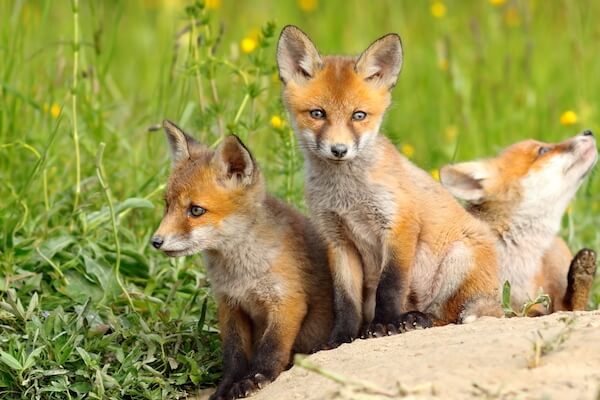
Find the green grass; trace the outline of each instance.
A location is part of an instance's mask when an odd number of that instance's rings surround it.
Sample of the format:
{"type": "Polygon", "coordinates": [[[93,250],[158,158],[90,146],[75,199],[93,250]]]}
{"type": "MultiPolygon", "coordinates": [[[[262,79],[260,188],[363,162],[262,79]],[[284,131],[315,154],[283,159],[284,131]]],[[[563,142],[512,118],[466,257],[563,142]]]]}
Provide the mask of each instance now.
{"type": "MultiPolygon", "coordinates": [[[[293,22],[309,33],[323,52],[358,53],[376,38],[392,30],[401,34],[405,49],[404,69],[394,93],[394,101],[382,130],[425,170],[434,170],[448,162],[493,154],[508,144],[530,137],[554,142],[599,125],[600,77],[600,28],[594,16],[600,14],[600,3],[591,1],[509,1],[498,7],[486,1],[447,1],[443,18],[432,17],[429,1],[316,1],[316,10],[303,11],[296,1],[248,2],[221,0],[217,10],[203,10],[183,1],[83,1],[75,11],[68,1],[0,1],[0,300],[0,398],[119,398],[145,399],[181,397],[195,385],[212,386],[220,376],[220,353],[214,306],[200,256],[171,260],[148,247],[148,240],[162,216],[162,195],[170,163],[163,132],[149,129],[165,118],[173,119],[203,141],[214,145],[224,133],[235,132],[245,140],[263,167],[271,191],[302,208],[302,161],[288,124],[275,129],[270,122],[273,116],[284,117],[274,61],[274,45],[281,26],[293,22]],[[567,110],[575,111],[579,120],[573,125],[560,125],[560,115],[567,110]],[[257,48],[245,55],[239,44],[246,36],[257,40],[257,48]]],[[[599,249],[599,179],[596,173],[581,190],[565,220],[563,234],[574,251],[583,246],[599,249]]],[[[600,284],[597,280],[591,306],[600,304],[600,284]]]]}

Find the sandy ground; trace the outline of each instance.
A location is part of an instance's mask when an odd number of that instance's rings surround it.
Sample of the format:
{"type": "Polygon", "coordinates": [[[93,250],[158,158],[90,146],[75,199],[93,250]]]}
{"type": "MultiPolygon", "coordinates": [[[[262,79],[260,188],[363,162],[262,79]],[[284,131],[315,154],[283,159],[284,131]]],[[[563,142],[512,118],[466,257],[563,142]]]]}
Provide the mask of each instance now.
{"type": "Polygon", "coordinates": [[[337,382],[318,373],[296,366],[285,372],[274,382],[252,397],[253,400],[338,399],[385,399],[389,398],[446,399],[580,399],[593,400],[600,399],[600,310],[591,312],[556,313],[547,317],[502,319],[485,318],[468,325],[454,325],[412,332],[390,337],[356,341],[334,350],[321,352],[310,356],[305,361],[341,378],[345,383],[337,382]],[[536,343],[542,354],[535,368],[536,343]],[[368,389],[355,381],[362,381],[374,388],[368,389]]]}

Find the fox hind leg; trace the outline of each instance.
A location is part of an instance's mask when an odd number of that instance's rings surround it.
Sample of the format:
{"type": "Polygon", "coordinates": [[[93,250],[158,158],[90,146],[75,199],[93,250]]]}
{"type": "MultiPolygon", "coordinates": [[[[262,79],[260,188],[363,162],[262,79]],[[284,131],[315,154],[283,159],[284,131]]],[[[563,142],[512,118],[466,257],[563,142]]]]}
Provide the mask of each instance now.
{"type": "Polygon", "coordinates": [[[593,282],[596,270],[597,258],[595,251],[584,248],[576,254],[571,263],[568,274],[568,282],[567,291],[565,297],[565,303],[568,307],[568,309],[573,311],[580,310],[585,310],[593,282]]]}

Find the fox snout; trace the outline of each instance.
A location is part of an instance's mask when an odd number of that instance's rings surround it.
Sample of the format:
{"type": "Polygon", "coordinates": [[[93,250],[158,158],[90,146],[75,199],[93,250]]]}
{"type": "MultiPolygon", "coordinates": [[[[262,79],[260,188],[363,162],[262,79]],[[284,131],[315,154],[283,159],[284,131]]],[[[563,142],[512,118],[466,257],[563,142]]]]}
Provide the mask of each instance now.
{"type": "Polygon", "coordinates": [[[349,147],[344,144],[337,143],[333,145],[331,145],[330,150],[333,156],[340,159],[344,157],[348,152],[348,148],[349,147]]]}
{"type": "Polygon", "coordinates": [[[150,242],[153,247],[159,250],[164,242],[164,238],[163,237],[158,235],[155,235],[151,237],[150,242]]]}
{"type": "Polygon", "coordinates": [[[587,175],[596,163],[598,156],[595,137],[591,130],[585,130],[580,134],[565,142],[562,145],[565,150],[565,154],[568,154],[569,164],[566,168],[566,173],[573,174],[579,181],[587,175]]]}
{"type": "Polygon", "coordinates": [[[596,141],[593,132],[590,130],[584,130],[580,135],[576,136],[573,140],[573,144],[572,145],[574,150],[581,148],[581,154],[584,156],[590,153],[596,153],[596,141]]]}
{"type": "Polygon", "coordinates": [[[572,154],[573,157],[577,159],[590,155],[590,153],[595,152],[596,145],[596,141],[594,135],[592,131],[588,129],[579,134],[556,145],[556,149],[561,153],[568,154],[572,154]]]}
{"type": "Polygon", "coordinates": [[[336,161],[346,161],[351,160],[357,156],[372,140],[374,136],[371,131],[359,132],[343,127],[330,126],[326,129],[322,129],[306,139],[310,142],[314,139],[316,152],[320,157],[336,161]]]}
{"type": "Polygon", "coordinates": [[[322,158],[337,161],[344,161],[349,160],[355,157],[359,149],[359,141],[353,138],[338,137],[342,135],[329,135],[328,132],[321,132],[317,133],[305,131],[306,148],[310,149],[317,155],[322,158]]]}

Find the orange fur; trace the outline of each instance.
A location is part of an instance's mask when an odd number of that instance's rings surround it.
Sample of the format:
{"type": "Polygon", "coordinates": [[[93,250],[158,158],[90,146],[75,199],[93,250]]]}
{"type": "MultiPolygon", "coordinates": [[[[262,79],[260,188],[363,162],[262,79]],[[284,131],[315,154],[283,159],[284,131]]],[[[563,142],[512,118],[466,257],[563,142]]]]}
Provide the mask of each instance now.
{"type": "Polygon", "coordinates": [[[588,275],[593,272],[591,256],[582,253],[582,258],[571,263],[572,255],[563,240],[556,237],[564,211],[582,181],[594,165],[597,157],[596,144],[591,132],[587,131],[582,134],[557,144],[545,143],[533,140],[526,140],[510,146],[496,157],[486,160],[467,162],[445,167],[441,169],[441,181],[452,193],[468,202],[470,212],[488,224],[497,237],[497,246],[500,259],[500,286],[507,280],[511,283],[512,307],[519,310],[525,302],[535,298],[540,291],[550,296],[552,306],[547,311],[540,304],[532,308],[530,315],[539,315],[558,310],[568,310],[574,307],[583,308],[586,301],[572,300],[586,297],[589,291],[588,275]],[[570,268],[576,268],[572,273],[578,277],[573,284],[578,288],[569,287],[567,279],[570,268]]]}
{"type": "Polygon", "coordinates": [[[167,185],[165,215],[152,240],[155,246],[171,256],[187,255],[201,251],[205,254],[207,272],[219,309],[219,324],[223,341],[224,377],[212,399],[244,397],[277,377],[290,363],[295,352],[308,353],[323,346],[327,340],[333,321],[331,274],[328,267],[326,246],[306,217],[288,205],[268,195],[258,166],[245,146],[234,135],[224,139],[215,151],[195,142],[168,120],[165,125],[174,158],[173,169],[167,185]]]}
{"type": "MultiPolygon", "coordinates": [[[[281,80],[284,84],[283,97],[301,146],[305,152],[307,169],[306,197],[315,223],[327,240],[335,290],[336,321],[330,342],[334,344],[355,338],[362,323],[364,328],[374,321],[383,324],[395,324],[411,311],[431,314],[440,321],[459,322],[465,303],[483,295],[499,300],[495,281],[487,278],[477,278],[465,283],[469,289],[462,288],[465,277],[480,274],[494,276],[497,268],[492,238],[486,226],[472,217],[429,175],[412,164],[378,131],[391,99],[390,89],[395,85],[402,61],[402,49],[399,37],[392,33],[374,42],[359,57],[321,56],[305,34],[295,27],[288,26],[282,32],[278,46],[278,61],[281,80]],[[443,306],[460,290],[464,292],[456,307],[443,306]]],[[[498,315],[500,308],[498,300],[493,315],[498,315]]]]}

